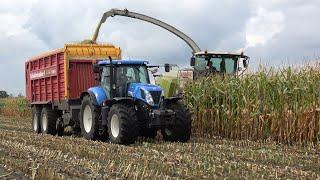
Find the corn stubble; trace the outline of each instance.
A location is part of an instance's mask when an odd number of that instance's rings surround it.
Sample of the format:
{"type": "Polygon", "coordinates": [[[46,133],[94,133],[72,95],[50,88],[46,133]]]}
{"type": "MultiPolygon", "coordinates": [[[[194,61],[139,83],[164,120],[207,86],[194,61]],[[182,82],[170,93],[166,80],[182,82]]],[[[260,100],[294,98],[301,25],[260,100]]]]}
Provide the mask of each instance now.
{"type": "Polygon", "coordinates": [[[193,128],[194,133],[201,136],[217,136],[235,139],[266,140],[269,139],[288,144],[297,143],[299,144],[312,143],[316,144],[319,140],[320,136],[319,128],[320,112],[320,72],[318,68],[305,67],[305,68],[298,70],[290,68],[280,70],[264,69],[255,74],[250,74],[239,77],[230,76],[218,77],[217,76],[204,78],[197,82],[187,84],[185,97],[188,104],[194,115],[193,128]]]}
{"type": "Polygon", "coordinates": [[[144,140],[130,146],[123,146],[101,142],[86,140],[80,137],[72,136],[57,137],[32,133],[31,129],[26,127],[30,126],[30,120],[26,118],[9,118],[0,116],[0,163],[13,171],[23,172],[27,178],[44,179],[155,179],[214,179],[226,177],[233,178],[256,179],[267,178],[272,179],[279,178],[300,179],[309,178],[314,179],[319,178],[319,147],[309,146],[281,146],[272,142],[266,142],[262,143],[243,140],[236,141],[212,138],[194,138],[188,143],[168,143],[161,141],[144,140]]]}

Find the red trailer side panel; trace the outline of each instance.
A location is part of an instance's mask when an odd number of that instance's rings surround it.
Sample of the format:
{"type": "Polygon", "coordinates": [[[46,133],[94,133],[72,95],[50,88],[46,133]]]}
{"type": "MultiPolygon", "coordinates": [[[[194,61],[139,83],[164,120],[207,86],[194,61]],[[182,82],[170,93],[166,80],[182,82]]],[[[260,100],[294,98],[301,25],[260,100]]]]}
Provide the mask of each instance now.
{"type": "Polygon", "coordinates": [[[64,99],[65,92],[64,85],[64,51],[59,51],[61,52],[56,52],[51,54],[47,56],[42,57],[26,62],[26,77],[27,99],[31,102],[45,102],[64,99]]]}
{"type": "Polygon", "coordinates": [[[70,61],[69,70],[69,77],[70,77],[69,81],[69,85],[70,99],[77,99],[80,97],[81,93],[87,91],[88,88],[92,87],[97,85],[97,81],[95,80],[95,76],[93,72],[93,67],[94,61],[86,60],[72,60],[70,61]]]}
{"type": "Polygon", "coordinates": [[[99,59],[106,59],[110,56],[114,59],[121,59],[121,49],[109,44],[66,44],[64,48],[45,53],[28,60],[25,65],[26,71],[25,75],[26,85],[26,93],[28,101],[32,103],[41,104],[57,101],[61,103],[62,100],[79,99],[82,92],[86,91],[89,88],[97,85],[93,71],[92,65],[99,59]]]}

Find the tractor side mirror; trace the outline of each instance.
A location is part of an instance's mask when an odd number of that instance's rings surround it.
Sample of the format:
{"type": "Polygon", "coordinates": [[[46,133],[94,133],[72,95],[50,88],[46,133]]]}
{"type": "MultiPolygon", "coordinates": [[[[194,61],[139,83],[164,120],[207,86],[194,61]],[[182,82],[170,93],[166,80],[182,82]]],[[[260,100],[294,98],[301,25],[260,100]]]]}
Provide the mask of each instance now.
{"type": "Polygon", "coordinates": [[[165,72],[170,72],[170,64],[165,64],[165,72]]]}
{"type": "Polygon", "coordinates": [[[245,59],[244,58],[243,63],[244,68],[248,68],[248,61],[249,60],[245,59]]]}
{"type": "Polygon", "coordinates": [[[93,68],[94,73],[100,73],[101,71],[101,66],[99,64],[95,64],[94,63],[93,68]]]}
{"type": "Polygon", "coordinates": [[[190,66],[195,66],[195,59],[196,61],[195,57],[191,57],[190,64],[190,66]]]}

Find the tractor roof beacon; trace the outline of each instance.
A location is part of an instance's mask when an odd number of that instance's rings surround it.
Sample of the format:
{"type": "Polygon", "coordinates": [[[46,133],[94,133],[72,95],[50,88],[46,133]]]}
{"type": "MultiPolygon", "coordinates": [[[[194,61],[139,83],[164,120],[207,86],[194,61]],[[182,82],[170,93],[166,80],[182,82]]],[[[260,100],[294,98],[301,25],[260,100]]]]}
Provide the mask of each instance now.
{"type": "Polygon", "coordinates": [[[110,141],[114,143],[123,144],[129,144],[134,142],[138,136],[153,138],[157,135],[157,131],[161,130],[164,140],[173,141],[185,142],[190,139],[191,131],[191,117],[187,108],[180,102],[178,97],[168,98],[164,98],[162,88],[156,85],[150,84],[148,72],[148,62],[139,60],[110,60],[104,60],[94,64],[93,68],[99,82],[99,86],[88,88],[89,97],[83,99],[81,107],[81,112],[82,132],[87,139],[97,139],[99,135],[103,134],[101,130],[105,128],[107,130],[110,141]],[[101,124],[101,129],[96,124],[101,124]],[[87,101],[88,98],[92,101],[87,101]]]}

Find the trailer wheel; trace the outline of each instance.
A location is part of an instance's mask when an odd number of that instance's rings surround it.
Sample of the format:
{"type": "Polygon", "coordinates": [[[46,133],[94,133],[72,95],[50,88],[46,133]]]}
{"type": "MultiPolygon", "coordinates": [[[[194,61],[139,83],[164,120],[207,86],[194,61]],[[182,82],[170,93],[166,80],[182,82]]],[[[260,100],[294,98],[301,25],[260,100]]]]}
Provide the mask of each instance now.
{"type": "Polygon", "coordinates": [[[177,124],[172,127],[164,128],[161,132],[165,141],[176,142],[186,142],[190,139],[191,133],[191,123],[192,125],[191,115],[187,107],[181,103],[177,102],[169,105],[168,108],[172,110],[176,113],[176,123],[177,124]]]}
{"type": "Polygon", "coordinates": [[[42,110],[41,115],[41,130],[43,134],[45,134],[56,135],[57,131],[56,128],[56,124],[58,116],[57,112],[56,112],[50,108],[46,107],[45,106],[42,110]]]}
{"type": "Polygon", "coordinates": [[[108,115],[108,131],[111,143],[121,144],[125,144],[125,145],[134,143],[138,136],[138,133],[139,129],[137,116],[133,106],[129,104],[122,103],[120,104],[116,104],[112,106],[108,115]]]}
{"type": "Polygon", "coordinates": [[[100,136],[99,135],[99,124],[98,124],[100,113],[100,109],[94,105],[90,97],[89,96],[85,96],[82,101],[80,113],[80,124],[81,132],[84,138],[90,140],[98,140],[100,136]]]}
{"type": "Polygon", "coordinates": [[[34,106],[32,109],[32,124],[33,132],[38,134],[41,133],[40,121],[41,115],[41,107],[34,106]]]}

